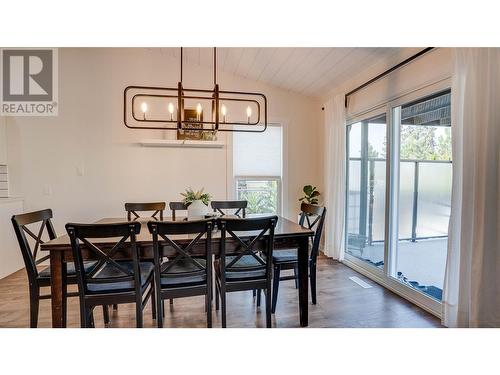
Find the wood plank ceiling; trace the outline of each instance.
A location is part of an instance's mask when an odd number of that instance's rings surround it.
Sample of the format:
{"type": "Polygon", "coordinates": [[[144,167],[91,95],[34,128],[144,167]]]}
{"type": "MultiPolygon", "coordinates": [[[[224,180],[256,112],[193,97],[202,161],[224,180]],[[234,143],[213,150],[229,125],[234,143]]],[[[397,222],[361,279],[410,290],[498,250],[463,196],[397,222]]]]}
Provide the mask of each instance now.
{"type": "MultiPolygon", "coordinates": [[[[218,48],[218,72],[225,72],[253,80],[259,81],[308,96],[321,97],[337,86],[342,84],[363,71],[375,65],[388,68],[420,50],[420,48],[366,48],[362,47],[350,48],[218,48]]],[[[213,48],[184,48],[184,63],[209,67],[213,67],[213,48]]],[[[163,52],[175,58],[180,58],[180,48],[162,48],[163,52]]]]}

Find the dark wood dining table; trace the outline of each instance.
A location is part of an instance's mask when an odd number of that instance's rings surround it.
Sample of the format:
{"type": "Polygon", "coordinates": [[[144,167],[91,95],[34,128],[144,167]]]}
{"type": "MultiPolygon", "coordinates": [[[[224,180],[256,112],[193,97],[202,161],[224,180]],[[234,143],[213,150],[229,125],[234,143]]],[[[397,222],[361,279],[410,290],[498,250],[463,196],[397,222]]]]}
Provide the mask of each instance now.
{"type": "MultiPolygon", "coordinates": [[[[298,248],[299,306],[299,316],[300,326],[304,327],[308,326],[308,266],[309,258],[308,253],[309,239],[315,232],[280,216],[275,229],[274,250],[298,248]]],[[[52,322],[52,328],[64,328],[66,324],[66,313],[63,309],[63,298],[64,294],[62,281],[66,276],[66,263],[73,261],[72,251],[68,234],[64,235],[41,244],[41,250],[50,252],[51,290],[52,322]]],[[[152,237],[147,228],[147,219],[140,219],[142,225],[140,233],[137,237],[137,245],[139,249],[141,258],[152,259],[153,255],[152,244],[152,237]]],[[[212,250],[215,255],[219,254],[220,240],[220,231],[215,231],[212,237],[212,250]]],[[[107,245],[112,246],[117,239],[100,239],[92,242],[105,251],[107,245]]],[[[95,223],[109,223],[126,222],[127,218],[104,218],[95,223]]],[[[176,241],[187,243],[192,239],[190,235],[179,235],[174,237],[176,241]]],[[[91,260],[96,259],[92,252],[82,249],[83,260],[91,260]]],[[[172,248],[166,245],[162,247],[163,256],[168,257],[174,254],[172,248]]],[[[131,257],[125,246],[122,251],[117,253],[123,260],[131,257]]],[[[226,248],[239,246],[234,240],[226,238],[226,248]]],[[[242,233],[237,234],[243,239],[255,236],[254,232],[242,233]]],[[[187,219],[178,217],[176,221],[187,219]]],[[[165,218],[167,222],[172,218],[165,218]]]]}

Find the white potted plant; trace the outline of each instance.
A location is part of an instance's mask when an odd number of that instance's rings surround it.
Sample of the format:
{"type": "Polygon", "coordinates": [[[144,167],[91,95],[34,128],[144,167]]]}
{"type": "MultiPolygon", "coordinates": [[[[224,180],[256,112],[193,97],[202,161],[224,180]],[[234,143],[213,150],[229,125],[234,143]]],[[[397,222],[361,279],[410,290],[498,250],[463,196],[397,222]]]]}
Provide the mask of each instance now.
{"type": "Polygon", "coordinates": [[[198,191],[194,191],[190,188],[185,190],[186,192],[180,194],[184,197],[183,201],[188,207],[188,219],[198,218],[203,217],[209,212],[208,205],[211,198],[210,193],[204,193],[204,188],[198,191]]]}

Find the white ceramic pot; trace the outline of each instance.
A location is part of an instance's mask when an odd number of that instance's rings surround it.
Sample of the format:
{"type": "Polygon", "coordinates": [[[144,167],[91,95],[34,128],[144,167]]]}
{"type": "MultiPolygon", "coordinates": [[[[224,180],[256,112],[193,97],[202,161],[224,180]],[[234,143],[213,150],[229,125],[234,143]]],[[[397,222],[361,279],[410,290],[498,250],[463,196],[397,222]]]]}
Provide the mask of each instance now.
{"type": "Polygon", "coordinates": [[[203,218],[208,212],[208,207],[200,200],[194,200],[188,207],[188,219],[196,219],[203,218]]]}

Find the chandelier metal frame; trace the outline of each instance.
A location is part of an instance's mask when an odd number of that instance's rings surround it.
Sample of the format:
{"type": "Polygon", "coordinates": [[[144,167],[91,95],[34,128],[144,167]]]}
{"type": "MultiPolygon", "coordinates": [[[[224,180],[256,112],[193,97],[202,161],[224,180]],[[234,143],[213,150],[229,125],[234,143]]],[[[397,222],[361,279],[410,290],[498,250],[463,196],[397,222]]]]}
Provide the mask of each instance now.
{"type": "Polygon", "coordinates": [[[267,116],[267,99],[264,94],[256,92],[249,92],[220,90],[217,80],[217,49],[213,47],[214,67],[214,87],[212,90],[206,89],[196,89],[183,87],[183,49],[181,46],[180,71],[180,80],[176,88],[149,86],[137,86],[133,85],[125,87],[123,96],[124,98],[123,117],[124,125],[131,129],[160,130],[184,130],[183,125],[197,123],[195,124],[209,125],[210,129],[204,128],[194,128],[188,127],[189,131],[240,132],[248,132],[261,133],[265,131],[268,125],[267,116]],[[134,102],[140,98],[157,98],[174,99],[177,103],[177,113],[174,119],[147,119],[145,116],[141,118],[136,114],[134,102]],[[221,121],[220,109],[220,102],[240,102],[253,103],[257,109],[257,117],[256,121],[250,122],[231,122],[221,121]],[[187,99],[210,100],[212,117],[210,121],[204,120],[195,121],[184,119],[184,101],[187,99]],[[176,126],[135,126],[128,123],[128,111],[131,111],[132,119],[137,122],[171,124],[176,124],[176,126]],[[130,106],[128,106],[129,99],[128,94],[131,90],[140,91],[148,91],[148,93],[137,93],[132,96],[130,106]],[[156,91],[165,91],[176,92],[176,95],[149,93],[156,91]],[[244,126],[253,127],[257,126],[261,129],[255,130],[245,129],[244,126]],[[220,126],[233,126],[230,128],[225,128],[220,126]],[[256,99],[261,97],[262,103],[256,99]],[[246,96],[250,98],[243,98],[246,96]]]}

